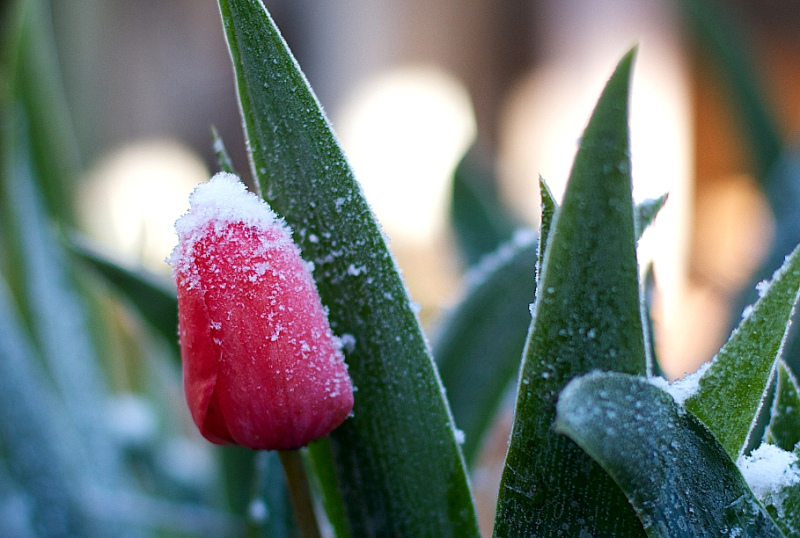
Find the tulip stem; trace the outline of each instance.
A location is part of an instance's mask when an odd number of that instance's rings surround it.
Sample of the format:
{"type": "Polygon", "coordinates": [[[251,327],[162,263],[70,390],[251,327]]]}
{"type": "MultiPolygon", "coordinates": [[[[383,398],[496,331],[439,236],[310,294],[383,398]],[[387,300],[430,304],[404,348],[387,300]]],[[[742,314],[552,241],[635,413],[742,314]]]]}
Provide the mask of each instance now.
{"type": "Polygon", "coordinates": [[[321,535],[313,504],[312,494],[306,470],[302,460],[302,456],[299,450],[291,450],[289,451],[279,451],[280,459],[285,473],[296,520],[302,537],[307,538],[320,538],[321,535]]]}

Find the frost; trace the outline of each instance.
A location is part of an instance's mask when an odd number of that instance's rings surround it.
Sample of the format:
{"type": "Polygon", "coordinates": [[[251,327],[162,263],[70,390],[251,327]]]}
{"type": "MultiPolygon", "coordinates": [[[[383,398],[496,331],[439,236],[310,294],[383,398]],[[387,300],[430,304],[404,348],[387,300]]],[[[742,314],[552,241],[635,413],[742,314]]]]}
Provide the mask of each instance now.
{"type": "Polygon", "coordinates": [[[783,512],[783,503],[787,495],[785,489],[800,482],[800,469],[795,465],[798,459],[796,454],[784,450],[774,445],[764,443],[752,452],[750,456],[741,456],[737,462],[739,469],[755,496],[765,504],[774,506],[781,516],[783,512]]]}
{"type": "Polygon", "coordinates": [[[227,223],[242,223],[250,227],[278,232],[279,241],[291,244],[291,231],[282,219],[278,217],[266,203],[253,193],[249,192],[236,175],[222,172],[215,175],[209,182],[198,185],[190,196],[190,210],[176,221],[175,226],[179,242],[167,261],[176,271],[188,271],[191,265],[190,259],[192,247],[208,233],[208,226],[214,223],[214,230],[219,234],[227,223]]]}
{"type": "Polygon", "coordinates": [[[350,264],[347,269],[347,273],[352,276],[358,276],[363,273],[367,272],[366,266],[362,265],[357,266],[353,264],[350,264]]]}
{"type": "Polygon", "coordinates": [[[649,377],[648,381],[652,384],[670,394],[679,405],[683,405],[686,400],[698,392],[700,380],[711,365],[713,361],[709,361],[701,366],[695,373],[687,374],[683,378],[670,383],[662,377],[658,376],[649,377]]]}
{"type": "Polygon", "coordinates": [[[355,337],[351,334],[346,333],[339,336],[339,342],[341,347],[344,351],[349,353],[355,350],[356,341],[355,337]]]}
{"type": "Polygon", "coordinates": [[[771,285],[771,281],[766,280],[762,280],[756,285],[756,289],[758,293],[759,297],[763,297],[766,293],[771,285]]]}

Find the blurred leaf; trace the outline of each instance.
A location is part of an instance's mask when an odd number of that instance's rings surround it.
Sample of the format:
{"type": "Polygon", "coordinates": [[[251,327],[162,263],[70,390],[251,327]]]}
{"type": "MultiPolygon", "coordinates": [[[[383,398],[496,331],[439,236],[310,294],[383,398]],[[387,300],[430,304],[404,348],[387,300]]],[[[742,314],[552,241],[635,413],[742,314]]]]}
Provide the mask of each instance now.
{"type": "Polygon", "coordinates": [[[4,282],[0,279],[0,351],[0,419],[0,445],[3,456],[9,463],[9,473],[26,493],[25,506],[30,512],[29,516],[40,536],[86,536],[90,529],[80,503],[82,484],[73,473],[77,463],[75,451],[80,445],[80,439],[70,427],[69,419],[63,414],[63,405],[56,399],[39,365],[39,359],[18,320],[4,282]]]}
{"type": "Polygon", "coordinates": [[[698,391],[685,401],[686,408],[693,413],[711,430],[734,461],[741,455],[762,403],[789,328],[800,285],[800,247],[786,259],[783,266],[775,274],[771,283],[765,283],[760,288],[761,297],[750,312],[746,311],[743,320],[722,348],[700,380],[698,391]]]}
{"type": "Polygon", "coordinates": [[[659,376],[663,377],[663,373],[660,367],[656,351],[655,333],[652,315],[655,290],[656,288],[655,279],[652,262],[650,263],[645,271],[643,288],[644,294],[644,316],[646,323],[646,341],[650,370],[647,375],[659,376]]]}
{"type": "Polygon", "coordinates": [[[765,434],[765,439],[768,443],[776,445],[784,450],[792,451],[800,440],[800,390],[796,379],[790,371],[784,361],[779,359],[778,363],[776,388],[771,408],[770,421],[765,434]]]}
{"type": "MultiPolygon", "coordinates": [[[[477,524],[463,461],[456,441],[453,423],[434,365],[406,291],[384,239],[320,107],[269,15],[258,0],[220,0],[222,17],[234,65],[240,101],[254,170],[263,196],[291,226],[305,258],[315,264],[315,278],[335,334],[352,336],[355,345],[345,354],[357,392],[353,417],[331,434],[329,445],[352,536],[478,536],[477,524]]],[[[313,458],[329,457],[323,443],[310,448],[313,458]]]]}
{"type": "Polygon", "coordinates": [[[722,7],[713,0],[678,0],[678,3],[687,19],[695,29],[697,38],[716,64],[733,98],[744,125],[744,131],[749,140],[749,146],[752,150],[758,179],[763,181],[778,159],[782,151],[782,139],[772,112],[769,108],[761,88],[750,56],[745,49],[743,33],[733,22],[722,7]]]}
{"type": "Polygon", "coordinates": [[[219,133],[215,127],[212,127],[213,148],[217,159],[220,171],[236,174],[230,157],[223,141],[219,133]]]}
{"type": "Polygon", "coordinates": [[[34,170],[49,214],[61,222],[73,222],[72,203],[64,203],[71,199],[71,185],[80,167],[79,151],[74,135],[61,79],[57,53],[52,30],[52,18],[48,2],[41,0],[22,0],[16,2],[13,28],[3,40],[7,46],[10,97],[24,108],[28,123],[29,146],[34,170]]]}
{"type": "Polygon", "coordinates": [[[131,303],[142,316],[170,344],[175,352],[175,356],[179,358],[177,332],[177,297],[174,285],[170,280],[163,279],[141,267],[135,268],[125,266],[122,262],[114,260],[85,238],[73,233],[69,246],[74,254],[100,274],[124,297],[131,303]]]}
{"type": "Polygon", "coordinates": [[[518,232],[513,240],[501,246],[494,254],[485,257],[467,273],[465,298],[445,318],[435,333],[433,348],[443,385],[445,386],[457,427],[464,432],[463,450],[465,458],[470,465],[474,463],[484,434],[491,424],[501,404],[503,396],[518,371],[530,317],[529,305],[533,302],[536,292],[535,271],[537,244],[535,232],[518,232]]]}
{"type": "Polygon", "coordinates": [[[550,232],[520,376],[513,429],[500,489],[494,536],[527,536],[548,534],[642,536],[642,526],[624,495],[607,474],[578,446],[552,430],[557,395],[571,378],[598,369],[644,375],[646,366],[637,270],[627,122],[629,78],[634,51],[625,56],[606,85],[583,136],[562,203],[550,232]]]}
{"type": "Polygon", "coordinates": [[[717,440],[695,417],[678,406],[670,395],[650,384],[646,379],[623,374],[595,372],[573,380],[565,387],[558,399],[555,429],[575,441],[607,471],[625,493],[651,537],[697,536],[756,536],[762,538],[783,536],[764,509],[755,498],[736,467],[717,440]]]}
{"type": "Polygon", "coordinates": [[[472,266],[480,261],[483,256],[492,252],[502,243],[508,240],[517,226],[507,210],[503,205],[497,191],[497,181],[489,164],[482,159],[474,146],[466,154],[459,163],[454,173],[452,197],[450,210],[451,220],[460,249],[466,259],[467,265],[472,266]]]}
{"type": "Polygon", "coordinates": [[[13,224],[10,228],[16,234],[14,245],[17,250],[10,257],[24,277],[18,295],[18,302],[25,305],[34,342],[44,361],[73,424],[83,441],[78,449],[86,451],[87,460],[93,464],[82,470],[103,485],[113,487],[122,485],[125,480],[118,449],[111,442],[103,413],[107,395],[106,381],[95,350],[82,297],[78,293],[68,268],[66,254],[56,239],[38,191],[27,143],[27,122],[23,114],[15,114],[4,127],[2,184],[3,196],[0,202],[5,219],[13,224]]]}

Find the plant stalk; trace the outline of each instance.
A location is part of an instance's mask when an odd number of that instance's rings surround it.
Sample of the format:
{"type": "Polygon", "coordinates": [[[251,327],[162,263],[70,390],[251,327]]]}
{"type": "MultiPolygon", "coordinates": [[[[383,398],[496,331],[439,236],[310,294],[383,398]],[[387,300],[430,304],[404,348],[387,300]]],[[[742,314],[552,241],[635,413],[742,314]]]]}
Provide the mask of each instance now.
{"type": "Polygon", "coordinates": [[[314,509],[312,495],[308,478],[302,459],[302,455],[298,449],[288,451],[279,451],[280,458],[286,477],[294,513],[301,535],[305,538],[321,538],[321,534],[314,509]]]}

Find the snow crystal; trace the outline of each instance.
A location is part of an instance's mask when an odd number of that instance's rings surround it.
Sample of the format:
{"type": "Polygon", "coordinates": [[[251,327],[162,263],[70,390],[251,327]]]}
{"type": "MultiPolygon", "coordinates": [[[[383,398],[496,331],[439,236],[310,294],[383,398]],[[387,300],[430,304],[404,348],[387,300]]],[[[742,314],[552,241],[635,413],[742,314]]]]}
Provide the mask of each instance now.
{"type": "Polygon", "coordinates": [[[343,333],[339,338],[339,342],[343,350],[349,353],[355,350],[356,340],[354,336],[348,333],[343,333]]]}
{"type": "Polygon", "coordinates": [[[767,280],[763,280],[756,284],[756,289],[758,293],[759,297],[763,297],[769,288],[771,284],[771,281],[767,280]]]}
{"type": "Polygon", "coordinates": [[[366,273],[367,269],[365,265],[361,265],[357,266],[353,264],[350,264],[347,269],[347,273],[351,276],[358,276],[363,273],[366,273]]]}
{"type": "Polygon", "coordinates": [[[659,376],[654,376],[647,379],[650,383],[670,394],[679,405],[683,405],[686,400],[695,394],[699,388],[699,382],[708,369],[711,365],[713,361],[709,361],[701,366],[696,372],[685,375],[683,379],[676,380],[670,383],[664,378],[659,376]]]}
{"type": "Polygon", "coordinates": [[[780,515],[784,509],[782,505],[786,495],[784,489],[800,482],[800,471],[795,464],[798,459],[796,454],[784,450],[776,446],[764,443],[752,452],[750,456],[741,456],[737,462],[738,467],[753,493],[763,503],[775,506],[780,515]]]}

